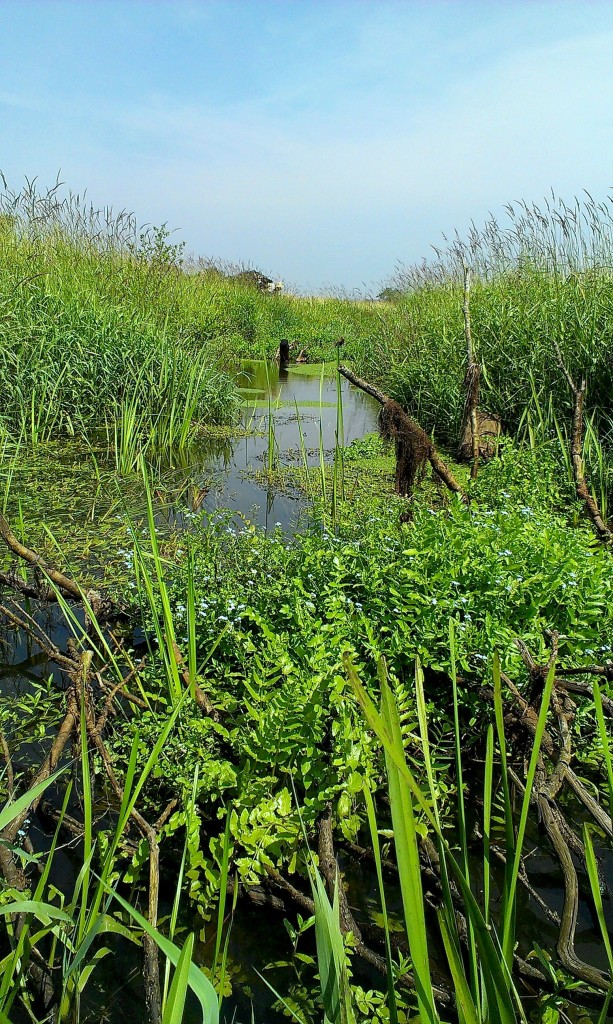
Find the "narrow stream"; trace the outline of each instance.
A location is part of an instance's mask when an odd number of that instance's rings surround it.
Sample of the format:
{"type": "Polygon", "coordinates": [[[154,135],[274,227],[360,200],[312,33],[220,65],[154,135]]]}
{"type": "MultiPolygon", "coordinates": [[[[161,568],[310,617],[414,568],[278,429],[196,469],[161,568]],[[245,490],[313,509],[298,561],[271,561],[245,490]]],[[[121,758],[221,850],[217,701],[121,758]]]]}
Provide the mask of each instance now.
{"type": "MultiPolygon", "coordinates": [[[[283,371],[274,363],[243,361],[237,379],[243,398],[242,425],[251,432],[246,437],[222,445],[202,467],[204,481],[212,475],[213,481],[201,507],[209,510],[230,509],[246,517],[266,531],[278,525],[289,531],[296,527],[299,513],[307,504],[303,495],[283,492],[262,480],[254,479],[253,470],[266,470],[271,439],[269,429],[269,406],[271,411],[275,453],[279,466],[302,466],[305,451],[308,465],[318,465],[320,458],[320,443],[328,462],[335,447],[337,427],[337,387],[336,374],[332,366],[291,366],[283,371]]],[[[343,437],[338,440],[347,445],[377,428],[378,402],[341,379],[343,437]]]]}

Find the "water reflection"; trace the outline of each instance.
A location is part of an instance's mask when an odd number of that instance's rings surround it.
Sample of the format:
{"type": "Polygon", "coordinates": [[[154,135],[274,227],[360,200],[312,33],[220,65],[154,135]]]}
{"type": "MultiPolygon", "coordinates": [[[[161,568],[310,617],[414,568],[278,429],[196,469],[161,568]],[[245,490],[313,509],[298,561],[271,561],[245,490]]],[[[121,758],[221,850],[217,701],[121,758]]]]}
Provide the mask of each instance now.
{"type": "MultiPolygon", "coordinates": [[[[335,366],[315,366],[298,366],[281,369],[275,364],[259,360],[245,360],[237,375],[237,383],[243,397],[242,425],[250,431],[249,435],[238,439],[202,463],[201,485],[205,487],[205,478],[213,481],[198,507],[212,511],[229,508],[268,531],[278,525],[285,529],[294,529],[306,501],[302,495],[283,492],[253,477],[254,470],[266,468],[270,440],[269,411],[272,421],[277,462],[281,466],[302,465],[302,445],[306,450],[307,464],[319,464],[320,441],[329,457],[335,448],[337,425],[337,386],[335,366]]],[[[378,409],[376,401],[350,385],[343,378],[341,389],[344,443],[348,444],[376,429],[378,409]]],[[[192,478],[198,486],[198,476],[194,477],[192,466],[192,478]]]]}

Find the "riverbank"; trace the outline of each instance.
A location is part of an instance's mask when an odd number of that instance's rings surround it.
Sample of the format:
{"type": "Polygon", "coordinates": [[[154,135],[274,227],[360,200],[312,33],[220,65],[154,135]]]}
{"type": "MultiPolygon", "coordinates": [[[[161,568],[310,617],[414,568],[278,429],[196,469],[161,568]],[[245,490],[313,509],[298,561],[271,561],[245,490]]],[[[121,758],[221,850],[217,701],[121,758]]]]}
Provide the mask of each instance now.
{"type": "MultiPolygon", "coordinates": [[[[132,250],[114,240],[108,250],[53,234],[35,241],[3,221],[1,277],[14,328],[2,321],[3,397],[12,378],[20,385],[3,406],[5,575],[2,601],[4,658],[0,721],[7,801],[0,836],[6,977],[0,1007],[12,1019],[159,1021],[171,1005],[170,978],[197,994],[180,1019],[215,1022],[217,1014],[246,1016],[251,991],[260,1019],[363,1021],[428,1020],[535,1021],[605,1019],[613,863],[611,851],[611,556],[578,486],[563,370],[578,374],[564,338],[551,364],[545,327],[528,353],[528,334],[511,324],[510,297],[528,306],[536,278],[482,280],[470,293],[473,340],[483,361],[481,407],[502,412],[503,432],[476,464],[456,462],[469,296],[451,279],[381,308],[264,296],[217,277],[184,274],[163,234],[132,250]],[[411,494],[395,494],[395,461],[409,435],[379,436],[377,404],[337,374],[340,334],[343,356],[429,428],[458,487],[449,492],[418,431],[411,494]],[[304,338],[326,322],[308,356],[328,354],[327,366],[278,366],[241,355],[274,351],[281,337],[304,338]],[[327,969],[335,980],[336,999],[319,984],[327,969]],[[29,784],[41,791],[16,803],[29,784]]],[[[592,368],[600,404],[586,424],[584,455],[605,518],[609,493],[602,338],[594,331],[579,349],[592,368]]],[[[581,299],[586,320],[605,279],[587,294],[554,278],[539,284],[539,312],[572,321],[581,299]]]]}

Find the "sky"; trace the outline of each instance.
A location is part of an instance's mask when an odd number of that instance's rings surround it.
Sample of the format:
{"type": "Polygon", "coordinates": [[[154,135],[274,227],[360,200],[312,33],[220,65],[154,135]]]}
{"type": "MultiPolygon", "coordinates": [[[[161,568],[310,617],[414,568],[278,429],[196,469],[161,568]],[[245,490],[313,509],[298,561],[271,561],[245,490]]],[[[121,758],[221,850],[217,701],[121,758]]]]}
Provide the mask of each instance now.
{"type": "Polygon", "coordinates": [[[302,293],[345,290],[349,294],[376,294],[398,265],[417,262],[455,228],[461,234],[512,199],[539,200],[551,191],[570,199],[585,189],[600,200],[613,187],[613,2],[596,0],[427,0],[148,0],[0,0],[0,169],[13,189],[35,176],[42,188],[59,178],[76,193],[86,191],[93,204],[133,210],[141,223],[167,224],[193,254],[254,266],[302,293]]]}

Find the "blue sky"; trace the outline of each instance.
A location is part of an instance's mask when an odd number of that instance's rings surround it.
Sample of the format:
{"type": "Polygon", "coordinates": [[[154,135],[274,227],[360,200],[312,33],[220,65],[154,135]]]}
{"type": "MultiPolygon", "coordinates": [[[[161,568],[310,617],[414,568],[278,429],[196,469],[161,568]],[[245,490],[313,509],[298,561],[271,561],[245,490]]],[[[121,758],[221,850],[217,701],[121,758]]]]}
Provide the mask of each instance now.
{"type": "Polygon", "coordinates": [[[46,186],[60,176],[75,192],[86,189],[93,203],[134,210],[141,222],[168,223],[194,253],[255,265],[306,292],[334,288],[377,290],[398,264],[420,260],[446,231],[463,230],[513,199],[539,200],[552,189],[568,199],[584,188],[602,199],[613,185],[613,2],[565,0],[543,2],[439,0],[350,0],[177,0],[170,2],[83,0],[0,0],[0,168],[14,188],[28,175],[46,186]]]}

